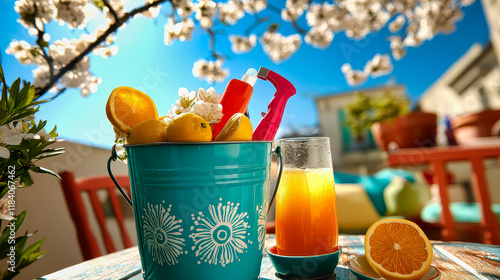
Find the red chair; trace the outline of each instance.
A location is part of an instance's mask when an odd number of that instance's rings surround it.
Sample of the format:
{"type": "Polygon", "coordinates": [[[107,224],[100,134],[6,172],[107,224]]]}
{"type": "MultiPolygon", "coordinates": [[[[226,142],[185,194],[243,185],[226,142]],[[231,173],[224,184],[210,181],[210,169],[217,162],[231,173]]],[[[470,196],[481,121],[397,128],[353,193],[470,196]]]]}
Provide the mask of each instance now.
{"type": "MultiPolygon", "coordinates": [[[[116,247],[106,222],[106,218],[103,206],[103,202],[99,199],[98,191],[106,191],[117,222],[124,248],[133,247],[131,239],[125,227],[123,211],[119,200],[123,198],[117,194],[115,185],[111,179],[107,176],[99,176],[76,178],[72,172],[66,171],[60,174],[62,179],[61,184],[69,211],[76,228],[80,248],[82,252],[84,259],[87,260],[103,255],[95,235],[90,226],[88,212],[85,206],[83,197],[84,193],[88,193],[92,207],[93,212],[100,227],[101,237],[105,245],[106,253],[111,253],[116,251],[116,247]]],[[[127,176],[115,176],[118,182],[130,195],[130,184],[127,176]]]]}

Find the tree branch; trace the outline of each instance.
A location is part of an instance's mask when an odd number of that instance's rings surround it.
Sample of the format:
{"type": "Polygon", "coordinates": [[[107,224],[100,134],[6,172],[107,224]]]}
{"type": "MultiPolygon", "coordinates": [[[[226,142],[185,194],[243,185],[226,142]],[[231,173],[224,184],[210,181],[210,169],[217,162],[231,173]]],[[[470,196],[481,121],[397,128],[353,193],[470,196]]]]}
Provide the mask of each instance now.
{"type": "MultiPolygon", "coordinates": [[[[33,20],[33,26],[34,24],[36,31],[37,29],[37,38],[36,42],[40,49],[42,57],[45,59],[49,67],[50,79],[53,79],[54,75],[54,71],[53,60],[47,53],[44,48],[47,44],[43,38],[43,37],[45,33],[44,28],[45,30],[45,26],[42,22],[43,30],[42,30],[37,26],[36,21],[35,23],[36,19],[35,17],[33,20]]],[[[38,13],[37,12],[37,5],[36,1],[33,3],[34,7],[34,14],[38,13]]]]}
{"type": "Polygon", "coordinates": [[[40,98],[43,95],[51,88],[55,85],[60,78],[69,71],[73,69],[80,61],[96,47],[106,39],[109,35],[113,33],[121,26],[131,18],[138,14],[143,12],[147,10],[152,7],[155,7],[167,1],[172,1],[170,0],[157,0],[145,5],[135,9],[127,13],[121,18],[117,21],[108,27],[108,29],[76,57],[59,71],[49,82],[47,85],[42,88],[38,88],[36,92],[36,99],[40,98]]]}
{"type": "Polygon", "coordinates": [[[102,0],[104,5],[108,8],[109,11],[112,15],[116,23],[118,20],[119,19],[117,14],[113,7],[109,4],[108,0],[102,0]]]}
{"type": "Polygon", "coordinates": [[[218,55],[215,48],[215,31],[211,28],[206,29],[206,30],[210,37],[209,46],[209,47],[211,51],[211,55],[213,59],[216,59],[220,57],[219,53],[218,55]]]}
{"type": "MultiPolygon", "coordinates": [[[[299,26],[296,20],[291,20],[291,24],[297,32],[303,35],[305,35],[307,32],[308,31],[299,26]]],[[[267,6],[269,10],[279,14],[281,17],[281,9],[272,5],[270,5],[269,2],[267,6]]]]}
{"type": "Polygon", "coordinates": [[[255,19],[256,19],[254,23],[247,28],[244,33],[247,36],[249,36],[252,30],[262,23],[268,21],[269,21],[270,17],[266,16],[262,18],[258,17],[257,13],[256,15],[255,13],[255,19]]]}

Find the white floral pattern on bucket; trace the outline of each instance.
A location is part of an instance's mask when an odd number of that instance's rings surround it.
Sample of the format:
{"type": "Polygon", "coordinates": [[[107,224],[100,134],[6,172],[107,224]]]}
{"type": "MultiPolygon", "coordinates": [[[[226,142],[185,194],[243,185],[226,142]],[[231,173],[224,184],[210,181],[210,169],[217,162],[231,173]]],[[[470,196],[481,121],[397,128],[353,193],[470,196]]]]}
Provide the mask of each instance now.
{"type": "Polygon", "coordinates": [[[258,236],[259,246],[259,250],[263,249],[266,231],[266,212],[263,206],[258,206],[256,207],[258,220],[257,225],[258,236]]]}
{"type": "Polygon", "coordinates": [[[210,264],[224,266],[238,259],[238,254],[245,253],[248,247],[247,243],[252,244],[247,235],[247,229],[250,227],[247,221],[248,217],[248,212],[239,213],[238,210],[240,204],[228,202],[224,204],[220,201],[217,206],[211,205],[208,206],[209,215],[205,216],[203,212],[199,211],[198,215],[192,214],[192,218],[194,225],[190,227],[192,232],[189,236],[193,240],[195,245],[191,248],[199,258],[198,265],[202,262],[206,262],[210,264]]]}
{"type": "Polygon", "coordinates": [[[185,241],[182,237],[183,228],[181,227],[182,219],[175,220],[175,215],[171,215],[170,213],[172,205],[169,205],[168,209],[166,209],[161,205],[154,205],[147,202],[147,208],[143,208],[144,214],[142,215],[144,239],[149,252],[152,256],[154,261],[163,266],[164,264],[171,265],[178,263],[177,259],[179,255],[184,253],[183,248],[185,245],[185,241]]]}

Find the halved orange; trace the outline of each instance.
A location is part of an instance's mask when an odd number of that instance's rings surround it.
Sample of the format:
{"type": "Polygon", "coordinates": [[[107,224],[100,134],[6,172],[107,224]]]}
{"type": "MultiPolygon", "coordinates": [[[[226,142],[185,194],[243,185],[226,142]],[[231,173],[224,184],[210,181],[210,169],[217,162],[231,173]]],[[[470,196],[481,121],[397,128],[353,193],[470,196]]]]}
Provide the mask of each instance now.
{"type": "Polygon", "coordinates": [[[124,133],[127,133],[137,124],[150,119],[158,119],[158,113],[155,105],[152,99],[144,93],[138,90],[126,86],[122,86],[114,89],[110,95],[106,105],[106,114],[109,120],[115,128],[124,133]]]}
{"type": "Polygon", "coordinates": [[[383,219],[373,224],[368,230],[366,234],[364,243],[366,258],[371,267],[378,273],[385,278],[389,280],[398,279],[419,279],[423,277],[430,267],[433,255],[433,250],[429,240],[419,226],[410,221],[402,219],[383,219]]]}

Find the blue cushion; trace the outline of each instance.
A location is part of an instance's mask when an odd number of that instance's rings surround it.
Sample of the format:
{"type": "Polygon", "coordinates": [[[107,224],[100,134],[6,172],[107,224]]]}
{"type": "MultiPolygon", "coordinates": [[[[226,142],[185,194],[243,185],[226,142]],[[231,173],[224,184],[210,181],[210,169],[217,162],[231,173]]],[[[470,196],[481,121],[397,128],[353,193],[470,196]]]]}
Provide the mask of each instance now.
{"type": "Polygon", "coordinates": [[[409,182],[414,182],[415,180],[412,173],[404,170],[386,168],[378,172],[373,176],[360,176],[348,173],[336,172],[334,177],[335,183],[354,184],[362,184],[366,191],[370,199],[374,205],[377,211],[382,217],[386,212],[386,207],[384,199],[384,190],[394,176],[400,176],[406,178],[409,182]]]}
{"type": "MultiPolygon", "coordinates": [[[[454,202],[450,204],[450,209],[453,217],[456,222],[467,223],[480,223],[482,214],[479,203],[459,202],[454,202]]],[[[441,214],[442,209],[441,204],[429,204],[424,207],[421,213],[421,219],[426,222],[433,223],[439,222],[441,214]]],[[[492,204],[492,211],[500,222],[500,205],[496,204],[492,204]]]]}

